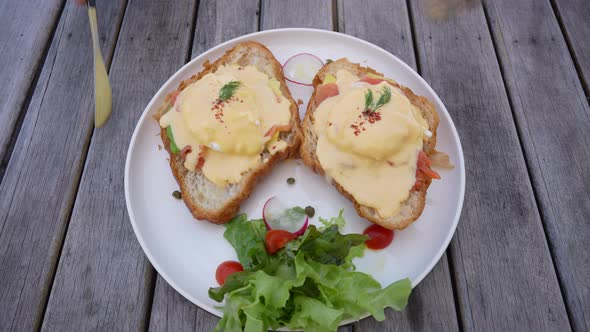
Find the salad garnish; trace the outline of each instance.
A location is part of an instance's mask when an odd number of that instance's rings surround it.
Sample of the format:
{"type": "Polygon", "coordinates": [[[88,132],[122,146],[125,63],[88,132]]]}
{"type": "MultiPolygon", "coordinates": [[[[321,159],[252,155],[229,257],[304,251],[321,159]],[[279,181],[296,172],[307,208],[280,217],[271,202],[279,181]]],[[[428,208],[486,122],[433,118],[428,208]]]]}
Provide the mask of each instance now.
{"type": "Polygon", "coordinates": [[[356,271],[352,259],[363,255],[367,236],[360,234],[340,234],[337,223],[342,220],[342,212],[339,217],[322,221],[325,225],[321,230],[311,224],[300,237],[290,233],[291,239],[273,253],[267,251],[266,238],[271,231],[267,231],[263,220],[249,220],[245,214],[238,215],[227,224],[224,236],[234,248],[244,271],[234,273],[226,277],[222,286],[209,288],[209,297],[218,302],[225,300],[223,317],[216,327],[215,331],[265,331],[282,327],[315,331],[336,331],[342,319],[359,319],[368,313],[380,321],[385,319],[384,308],[389,307],[400,311],[406,306],[412,286],[409,279],[400,280],[384,288],[370,275],[356,271]]]}

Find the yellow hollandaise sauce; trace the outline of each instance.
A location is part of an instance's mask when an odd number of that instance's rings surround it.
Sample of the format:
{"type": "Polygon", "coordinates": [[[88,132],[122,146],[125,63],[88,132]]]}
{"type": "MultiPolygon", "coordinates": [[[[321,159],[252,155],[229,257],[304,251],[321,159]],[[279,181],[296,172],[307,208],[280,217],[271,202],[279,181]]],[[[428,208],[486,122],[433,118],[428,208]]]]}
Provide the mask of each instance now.
{"type": "Polygon", "coordinates": [[[264,162],[263,151],[272,154],[285,150],[287,143],[278,140],[279,131],[288,129],[291,117],[289,100],[282,95],[278,81],[268,76],[253,66],[240,67],[236,65],[220,66],[216,72],[207,74],[181,91],[173,103],[172,108],[160,118],[160,126],[167,129],[170,138],[170,132],[179,153],[185,157],[184,165],[189,171],[201,167],[205,178],[221,186],[239,182],[245,173],[264,162]]]}
{"type": "Polygon", "coordinates": [[[423,145],[423,136],[428,129],[428,124],[402,91],[385,81],[374,84],[361,82],[360,78],[344,70],[339,70],[335,76],[328,76],[323,82],[337,83],[339,94],[321,101],[314,114],[314,128],[318,136],[316,155],[327,176],[334,179],[361,204],[374,208],[381,218],[388,218],[398,213],[402,202],[407,199],[416,181],[416,172],[418,155],[423,145]]]}

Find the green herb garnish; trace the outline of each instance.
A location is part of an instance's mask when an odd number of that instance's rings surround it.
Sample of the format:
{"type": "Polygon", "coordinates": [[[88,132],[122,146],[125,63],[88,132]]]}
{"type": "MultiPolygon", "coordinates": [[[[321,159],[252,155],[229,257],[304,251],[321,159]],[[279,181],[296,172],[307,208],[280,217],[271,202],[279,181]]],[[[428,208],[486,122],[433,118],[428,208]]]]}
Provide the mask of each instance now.
{"type": "Polygon", "coordinates": [[[231,98],[242,84],[240,81],[233,81],[233,80],[223,85],[219,92],[218,100],[224,102],[222,101],[226,101],[231,98]]]}
{"type": "Polygon", "coordinates": [[[369,89],[365,94],[365,112],[375,112],[381,107],[388,103],[391,99],[391,91],[389,87],[385,86],[381,91],[379,99],[374,103],[373,92],[369,89]]]}
{"type": "Polygon", "coordinates": [[[171,126],[167,126],[169,127],[166,127],[166,134],[170,142],[169,147],[170,145],[170,151],[174,154],[176,154],[180,152],[180,150],[176,144],[174,139],[171,126]]]}

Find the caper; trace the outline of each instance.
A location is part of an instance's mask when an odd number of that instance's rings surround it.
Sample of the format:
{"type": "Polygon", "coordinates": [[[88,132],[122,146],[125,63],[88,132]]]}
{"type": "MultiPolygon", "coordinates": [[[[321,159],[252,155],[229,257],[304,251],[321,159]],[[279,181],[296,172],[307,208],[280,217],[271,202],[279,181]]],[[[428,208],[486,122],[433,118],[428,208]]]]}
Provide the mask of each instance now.
{"type": "Polygon", "coordinates": [[[306,206],[305,208],[305,212],[308,217],[311,218],[315,215],[315,210],[314,208],[310,206],[306,206]]]}
{"type": "Polygon", "coordinates": [[[173,190],[172,196],[177,199],[181,199],[182,197],[182,195],[180,191],[176,190],[174,192],[173,190]]]}
{"type": "Polygon", "coordinates": [[[291,177],[290,176],[287,180],[287,182],[290,186],[291,185],[295,183],[295,179],[291,177]]]}

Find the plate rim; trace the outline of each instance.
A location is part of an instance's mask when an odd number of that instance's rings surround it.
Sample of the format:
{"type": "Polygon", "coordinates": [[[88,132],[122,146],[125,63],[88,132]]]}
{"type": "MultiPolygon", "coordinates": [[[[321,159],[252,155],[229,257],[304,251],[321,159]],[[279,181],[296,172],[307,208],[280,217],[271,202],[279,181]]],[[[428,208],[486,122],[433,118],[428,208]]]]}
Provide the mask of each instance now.
{"type": "MultiPolygon", "coordinates": [[[[336,36],[358,42],[365,46],[386,54],[416,77],[429,93],[433,95],[436,102],[442,106],[442,112],[437,112],[448,121],[453,139],[457,142],[459,160],[454,164],[460,173],[459,194],[458,207],[453,218],[453,222],[442,245],[430,261],[427,267],[415,280],[411,280],[413,290],[431,271],[449,247],[450,242],[456,231],[460,218],[464,202],[466,175],[464,161],[464,155],[460,138],[456,127],[445,105],[438,95],[426,80],[411,67],[395,55],[379,46],[354,36],[338,32],[328,30],[308,28],[282,28],[255,32],[237,37],[219,44],[208,49],[186,63],[164,82],[148,103],[136,123],[127,151],[124,174],[124,189],[127,213],[135,235],[143,252],[156,271],[173,289],[198,307],[220,318],[219,314],[178,286],[161,268],[152,255],[138,229],[130,199],[130,187],[129,183],[131,156],[135,148],[140,126],[144,121],[153,105],[169,86],[185,69],[201,59],[205,58],[211,53],[232,44],[262,36],[279,33],[316,33],[336,36]]],[[[340,322],[340,326],[348,324],[356,320],[344,320],[340,322]]],[[[364,319],[370,315],[358,319],[364,319]]]]}

